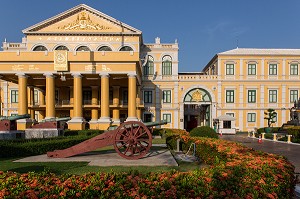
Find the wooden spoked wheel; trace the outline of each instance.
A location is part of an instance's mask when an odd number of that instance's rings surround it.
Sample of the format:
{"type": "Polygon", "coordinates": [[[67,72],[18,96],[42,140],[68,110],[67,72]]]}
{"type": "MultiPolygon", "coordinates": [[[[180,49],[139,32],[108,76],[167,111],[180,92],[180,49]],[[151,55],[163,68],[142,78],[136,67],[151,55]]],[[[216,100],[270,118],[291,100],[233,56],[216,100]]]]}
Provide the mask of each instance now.
{"type": "Polygon", "coordinates": [[[150,131],[142,122],[134,121],[130,121],[124,123],[119,126],[115,135],[114,140],[114,147],[117,153],[122,157],[128,159],[132,159],[134,160],[139,159],[143,157],[147,154],[150,149],[152,145],[152,135],[150,131]]]}

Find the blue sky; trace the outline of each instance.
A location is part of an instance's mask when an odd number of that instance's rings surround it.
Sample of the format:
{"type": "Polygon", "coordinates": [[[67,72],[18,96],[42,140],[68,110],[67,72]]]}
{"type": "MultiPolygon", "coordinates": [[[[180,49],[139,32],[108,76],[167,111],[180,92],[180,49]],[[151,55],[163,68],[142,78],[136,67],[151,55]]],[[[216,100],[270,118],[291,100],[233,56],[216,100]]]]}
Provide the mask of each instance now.
{"type": "Polygon", "coordinates": [[[215,54],[232,49],[237,47],[237,43],[240,48],[300,48],[300,19],[299,15],[300,5],[300,0],[247,0],[185,0],[153,0],[149,1],[135,0],[84,0],[80,1],[76,0],[32,0],[28,1],[20,0],[5,0],[1,2],[0,23],[0,41],[4,41],[6,37],[8,42],[20,42],[23,35],[21,31],[26,28],[82,3],[86,4],[129,25],[141,30],[143,34],[144,43],[153,43],[156,36],[160,37],[162,43],[171,43],[178,39],[179,47],[179,71],[183,72],[200,71],[210,60],[215,54]]]}

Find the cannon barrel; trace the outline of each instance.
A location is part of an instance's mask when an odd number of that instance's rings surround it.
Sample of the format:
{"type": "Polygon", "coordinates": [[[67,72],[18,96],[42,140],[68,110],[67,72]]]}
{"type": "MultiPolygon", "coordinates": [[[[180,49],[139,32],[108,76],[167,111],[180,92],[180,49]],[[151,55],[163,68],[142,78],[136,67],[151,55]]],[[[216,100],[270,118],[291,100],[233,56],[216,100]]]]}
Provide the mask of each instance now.
{"type": "Polygon", "coordinates": [[[9,116],[2,116],[1,115],[0,120],[8,120],[12,121],[13,120],[17,120],[21,119],[30,118],[30,114],[25,114],[21,115],[9,116]]]}
{"type": "Polygon", "coordinates": [[[161,125],[164,125],[168,123],[166,120],[160,120],[162,121],[148,122],[144,123],[145,126],[150,127],[161,125]]]}
{"type": "Polygon", "coordinates": [[[56,118],[44,119],[40,122],[54,122],[63,121],[67,121],[71,119],[70,117],[64,117],[62,118],[56,118]]]}

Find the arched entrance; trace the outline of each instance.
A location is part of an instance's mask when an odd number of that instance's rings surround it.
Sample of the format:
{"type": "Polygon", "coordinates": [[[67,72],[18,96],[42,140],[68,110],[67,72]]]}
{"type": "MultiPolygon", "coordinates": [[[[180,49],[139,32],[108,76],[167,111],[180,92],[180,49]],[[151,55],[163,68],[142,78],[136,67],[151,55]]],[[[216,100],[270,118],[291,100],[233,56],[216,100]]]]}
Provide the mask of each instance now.
{"type": "Polygon", "coordinates": [[[185,95],[183,102],[184,104],[184,128],[188,131],[198,126],[211,126],[211,118],[212,104],[212,100],[210,95],[206,90],[199,88],[195,88],[191,90],[185,95]]]}

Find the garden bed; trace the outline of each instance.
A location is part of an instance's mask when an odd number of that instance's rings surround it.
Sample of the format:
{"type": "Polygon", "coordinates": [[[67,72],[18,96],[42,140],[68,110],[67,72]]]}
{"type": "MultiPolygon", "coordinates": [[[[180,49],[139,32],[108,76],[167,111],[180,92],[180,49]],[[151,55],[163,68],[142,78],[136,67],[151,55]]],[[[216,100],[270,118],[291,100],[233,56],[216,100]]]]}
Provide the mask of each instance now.
{"type": "Polygon", "coordinates": [[[295,181],[294,176],[294,167],[284,158],[280,156],[259,152],[236,143],[227,141],[207,138],[192,138],[186,133],[180,130],[167,130],[167,143],[171,148],[175,148],[177,139],[182,139],[181,147],[186,150],[192,142],[196,143],[196,155],[211,167],[187,172],[177,172],[179,171],[152,173],[151,172],[145,173],[134,172],[126,173],[91,173],[83,175],[58,175],[47,173],[49,172],[20,174],[9,172],[0,172],[0,198],[8,195],[8,198],[25,197],[31,198],[38,197],[52,198],[65,197],[70,198],[81,197],[90,198],[94,197],[103,198],[215,198],[293,198],[295,181]]]}

